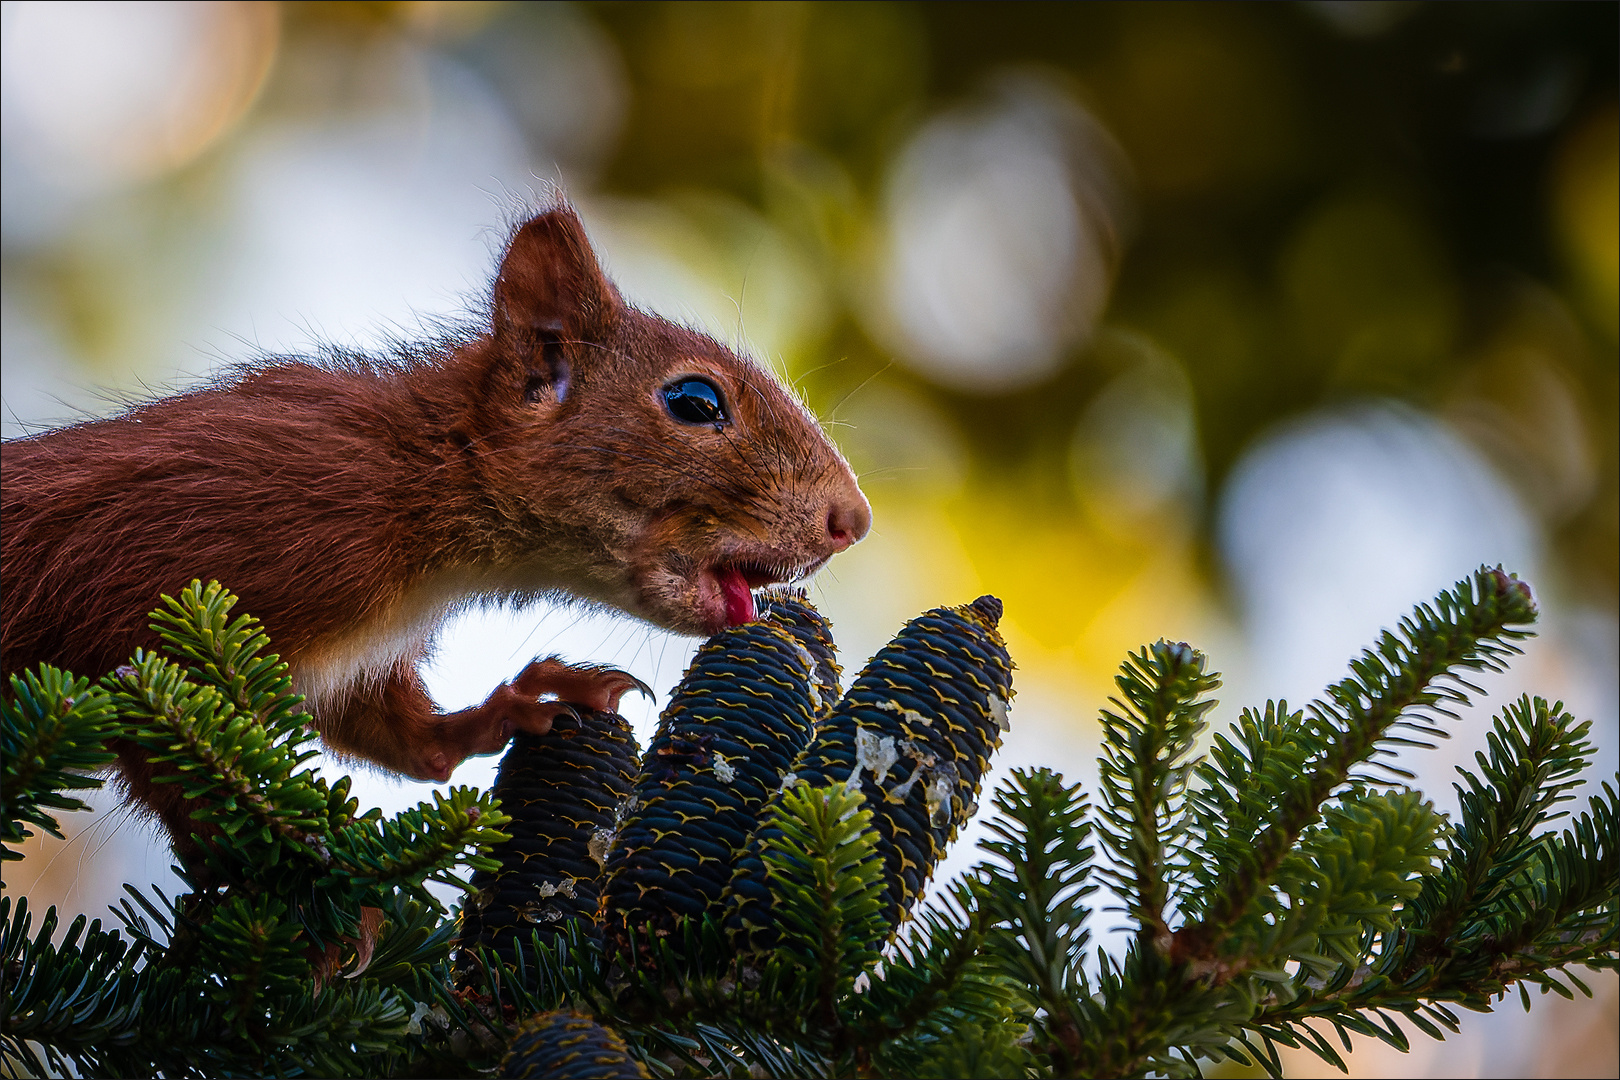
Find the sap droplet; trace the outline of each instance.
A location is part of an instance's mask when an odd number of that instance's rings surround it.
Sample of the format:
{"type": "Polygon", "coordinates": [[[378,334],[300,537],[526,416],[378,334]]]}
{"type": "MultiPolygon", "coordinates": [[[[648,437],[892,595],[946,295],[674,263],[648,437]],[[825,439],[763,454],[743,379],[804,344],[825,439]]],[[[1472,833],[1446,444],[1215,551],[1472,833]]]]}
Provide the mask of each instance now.
{"type": "Polygon", "coordinates": [[[853,791],[859,784],[863,770],[870,770],[875,782],[881,783],[900,756],[895,747],[895,739],[890,736],[879,736],[868,728],[856,728],[856,761],[845,787],[847,791],[853,791]]]}
{"type": "Polygon", "coordinates": [[[933,718],[915,710],[904,707],[892,701],[876,702],[876,707],[899,714],[905,720],[929,727],[933,725],[933,718]]]}
{"type": "Polygon", "coordinates": [[[536,924],[559,921],[565,917],[565,913],[552,905],[544,905],[537,902],[532,902],[519,907],[516,913],[525,921],[536,924]]]}
{"type": "Polygon", "coordinates": [[[1009,702],[998,694],[992,693],[989,698],[990,709],[999,729],[1004,732],[1010,731],[1009,702]]]}
{"type": "Polygon", "coordinates": [[[948,824],[951,816],[950,800],[952,796],[949,783],[939,776],[934,776],[925,790],[925,797],[930,816],[931,823],[937,827],[948,824]]]}
{"type": "Polygon", "coordinates": [[[638,805],[638,798],[633,792],[620,803],[615,812],[615,826],[620,825],[626,820],[638,805]]]}
{"type": "Polygon", "coordinates": [[[795,652],[805,669],[807,681],[807,687],[813,708],[817,713],[823,708],[824,699],[818,684],[819,671],[816,659],[804,645],[796,639],[792,641],[795,652]]]}
{"type": "Polygon", "coordinates": [[[959,781],[959,775],[954,765],[947,763],[943,763],[931,773],[925,793],[925,797],[932,824],[938,828],[950,823],[953,817],[955,789],[959,781]]]}
{"type": "Polygon", "coordinates": [[[422,1034],[421,1020],[431,1015],[432,1010],[426,1002],[418,1001],[408,1023],[406,1031],[410,1034],[422,1034]]]}
{"type": "Polygon", "coordinates": [[[551,882],[543,882],[537,887],[540,897],[549,897],[555,895],[560,895],[570,899],[576,898],[576,879],[569,877],[555,883],[551,882]]]}
{"type": "Polygon", "coordinates": [[[598,828],[592,832],[587,845],[587,853],[605,872],[607,860],[617,836],[616,831],[612,829],[598,828]]]}
{"type": "Polygon", "coordinates": [[[913,741],[906,741],[901,744],[899,751],[924,767],[931,767],[937,760],[936,755],[925,747],[913,741]]]}
{"type": "Polygon", "coordinates": [[[901,784],[885,794],[885,801],[895,803],[903,802],[917,783],[926,773],[926,765],[919,762],[910,776],[901,784]]]}

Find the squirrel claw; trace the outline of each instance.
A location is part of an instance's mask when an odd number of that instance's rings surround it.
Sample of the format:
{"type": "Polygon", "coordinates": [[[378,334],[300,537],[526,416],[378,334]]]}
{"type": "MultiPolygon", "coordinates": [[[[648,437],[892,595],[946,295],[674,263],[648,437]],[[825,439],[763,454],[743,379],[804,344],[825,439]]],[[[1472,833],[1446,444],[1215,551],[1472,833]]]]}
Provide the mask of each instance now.
{"type": "Polygon", "coordinates": [[[572,702],[596,711],[617,712],[620,699],[626,691],[635,689],[655,700],[654,692],[644,682],[627,672],[599,665],[571,665],[554,656],[532,662],[509,684],[513,690],[526,697],[533,698],[546,693],[555,694],[559,701],[572,702]]]}
{"type": "Polygon", "coordinates": [[[316,995],[318,995],[327,983],[340,975],[348,980],[360,977],[369,966],[373,958],[376,940],[385,919],[382,909],[363,905],[360,910],[360,916],[355,936],[344,936],[340,941],[327,944],[324,950],[306,949],[305,956],[311,963],[316,995]],[[343,971],[343,948],[345,944],[354,946],[356,952],[351,970],[343,971]]]}

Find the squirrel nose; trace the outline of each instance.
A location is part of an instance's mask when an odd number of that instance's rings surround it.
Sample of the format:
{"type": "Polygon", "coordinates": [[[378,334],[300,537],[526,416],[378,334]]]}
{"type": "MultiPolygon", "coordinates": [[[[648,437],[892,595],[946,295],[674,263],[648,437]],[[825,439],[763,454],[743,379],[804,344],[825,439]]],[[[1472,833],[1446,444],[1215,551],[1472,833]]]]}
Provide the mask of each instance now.
{"type": "Polygon", "coordinates": [[[835,501],[830,505],[827,518],[827,534],[835,553],[843,551],[864,537],[871,527],[871,510],[865,498],[857,490],[852,501],[835,501]]]}

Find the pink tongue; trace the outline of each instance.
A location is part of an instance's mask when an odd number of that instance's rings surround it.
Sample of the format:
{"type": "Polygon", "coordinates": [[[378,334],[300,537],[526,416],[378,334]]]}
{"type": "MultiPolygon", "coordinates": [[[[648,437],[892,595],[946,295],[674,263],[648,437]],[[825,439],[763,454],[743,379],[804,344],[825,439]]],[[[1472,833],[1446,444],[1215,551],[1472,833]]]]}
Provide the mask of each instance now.
{"type": "Polygon", "coordinates": [[[756,617],[756,610],[753,597],[741,571],[731,566],[717,570],[716,575],[724,595],[727,621],[728,625],[736,626],[753,621],[756,617]]]}

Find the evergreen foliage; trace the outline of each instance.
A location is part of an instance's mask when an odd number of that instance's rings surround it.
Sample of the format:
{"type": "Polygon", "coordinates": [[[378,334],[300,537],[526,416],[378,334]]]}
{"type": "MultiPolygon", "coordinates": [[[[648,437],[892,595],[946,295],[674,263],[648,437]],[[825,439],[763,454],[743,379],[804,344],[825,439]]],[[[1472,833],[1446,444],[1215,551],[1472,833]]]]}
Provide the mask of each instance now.
{"type": "Polygon", "coordinates": [[[917,893],[972,810],[1012,692],[991,598],[914,619],[836,703],[830,635],[803,598],[779,595],[760,605],[764,624],[719,636],[701,651],[633,785],[622,719],[585,712],[567,732],[513,743],[501,793],[524,801],[513,821],[492,796],[459,789],[388,821],[304,768],[313,752],[285,672],[253,619],[229,617],[233,597],[197,583],[153,616],[165,645],[93,683],[47,667],[13,679],[4,712],[6,844],[84,804],[64,792],[95,786],[112,738],[136,746],[198,806],[179,899],[131,892],[112,931],[79,917],[60,936],[54,909],[35,924],[26,897],[0,896],[0,961],[7,977],[0,1035],[7,1075],[373,1075],[1188,1076],[1227,1058],[1281,1072],[1280,1048],[1304,1046],[1336,1065],[1355,1034],[1406,1047],[1409,1029],[1437,1039],[1458,1028],[1455,1007],[1488,1011],[1509,988],[1584,989],[1570,967],[1620,968],[1620,803],[1610,782],[1567,821],[1592,750],[1587,730],[1559,704],[1525,696],[1500,711],[1474,770],[1461,770],[1459,818],[1448,822],[1386,762],[1394,748],[1440,737],[1470,693],[1469,673],[1502,667],[1536,616],[1527,586],[1499,570],[1483,569],[1405,619],[1304,710],[1269,701],[1198,749],[1218,678],[1190,645],[1159,641],[1128,657],[1104,712],[1101,781],[1094,797],[1049,770],[1018,771],[994,794],[979,866],[919,903],[917,893]],[[1120,956],[1090,949],[1088,926],[1104,883],[1135,931],[1120,956]],[[422,887],[464,865],[485,883],[461,921],[422,887]],[[688,802],[725,799],[728,826],[717,833],[688,802]],[[541,767],[564,742],[580,746],[578,765],[541,767]],[[746,758],[752,716],[765,732],[766,759],[746,758]],[[703,739],[708,694],[724,738],[703,739]],[[608,811],[606,791],[649,801],[608,811]],[[635,917],[615,904],[635,886],[635,917]]]}
{"type": "Polygon", "coordinates": [[[114,755],[103,746],[116,727],[114,710],[105,691],[48,665],[10,680],[11,695],[3,702],[4,720],[0,733],[1,803],[5,818],[0,827],[0,860],[14,860],[22,857],[13,847],[34,833],[28,826],[38,826],[55,837],[62,838],[50,810],[87,810],[89,804],[61,792],[96,788],[100,781],[83,774],[114,761],[114,755]]]}
{"type": "Polygon", "coordinates": [[[135,891],[116,910],[122,929],[77,919],[58,943],[54,908],[34,927],[26,898],[0,897],[0,960],[6,973],[3,1032],[6,1072],[62,1073],[70,1066],[87,1075],[365,1075],[389,1071],[409,1054],[406,1036],[418,973],[449,952],[449,934],[420,933],[424,908],[447,914],[423,885],[429,879],[448,880],[461,864],[486,865],[475,853],[507,838],[494,801],[462,788],[390,820],[359,812],[346,779],[330,785],[304,766],[315,753],[282,663],[262,651],[269,641],[250,616],[229,617],[235,598],[217,585],[195,584],[152,615],[164,650],[137,655],[94,687],[48,667],[13,680],[4,712],[8,841],[26,821],[57,831],[46,810],[83,806],[52,791],[97,786],[101,779],[75,772],[111,759],[103,748],[112,736],[145,752],[157,782],[178,784],[195,805],[194,848],[180,874],[192,891],[177,899],[135,891]],[[369,907],[387,915],[375,952],[362,925],[369,907]]]}

